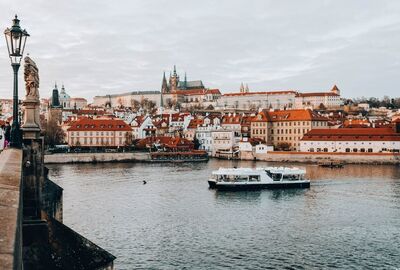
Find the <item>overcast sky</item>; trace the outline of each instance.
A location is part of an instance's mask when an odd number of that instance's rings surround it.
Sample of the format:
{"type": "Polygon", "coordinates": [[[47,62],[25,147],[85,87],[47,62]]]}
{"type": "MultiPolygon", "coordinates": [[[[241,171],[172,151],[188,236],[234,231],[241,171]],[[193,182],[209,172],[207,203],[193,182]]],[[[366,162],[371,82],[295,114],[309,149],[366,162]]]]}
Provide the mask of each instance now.
{"type": "MultiPolygon", "coordinates": [[[[106,1],[96,0],[37,0],[21,1],[0,0],[0,30],[10,26],[13,15],[18,14],[22,25],[31,35],[27,42],[25,53],[29,53],[40,69],[40,92],[42,97],[49,97],[55,81],[59,84],[64,83],[67,91],[71,96],[88,98],[90,102],[93,96],[140,90],[160,90],[163,70],[169,73],[175,63],[181,76],[187,71],[188,80],[202,79],[206,87],[218,88],[224,93],[238,91],[241,82],[247,83],[251,91],[292,89],[302,91],[326,91],[336,83],[345,97],[374,96],[399,96],[400,74],[400,1],[338,1],[317,1],[215,0],[203,1],[145,0],[106,1]]],[[[12,73],[4,37],[0,44],[0,97],[12,97],[12,73]]],[[[20,98],[24,93],[22,69],[20,73],[20,98]]]]}

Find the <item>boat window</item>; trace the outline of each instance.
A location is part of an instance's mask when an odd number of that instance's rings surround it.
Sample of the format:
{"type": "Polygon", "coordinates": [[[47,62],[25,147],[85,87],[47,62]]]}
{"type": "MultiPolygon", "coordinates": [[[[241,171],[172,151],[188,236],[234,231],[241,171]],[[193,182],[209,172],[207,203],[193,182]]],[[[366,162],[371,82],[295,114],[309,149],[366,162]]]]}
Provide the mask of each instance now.
{"type": "Polygon", "coordinates": [[[237,182],[247,182],[248,178],[248,176],[246,175],[235,175],[234,177],[234,181],[237,182]]]}
{"type": "Polygon", "coordinates": [[[282,174],[280,173],[273,173],[272,176],[273,181],[280,181],[282,177],[282,174]]]}
{"type": "Polygon", "coordinates": [[[300,175],[296,175],[295,174],[291,175],[285,175],[283,176],[283,180],[292,181],[299,180],[300,175]]]}
{"type": "Polygon", "coordinates": [[[272,173],[268,170],[266,170],[267,175],[271,178],[272,178],[272,173]]]}
{"type": "Polygon", "coordinates": [[[249,182],[259,182],[260,180],[260,176],[258,175],[250,175],[249,178],[249,182]]]}

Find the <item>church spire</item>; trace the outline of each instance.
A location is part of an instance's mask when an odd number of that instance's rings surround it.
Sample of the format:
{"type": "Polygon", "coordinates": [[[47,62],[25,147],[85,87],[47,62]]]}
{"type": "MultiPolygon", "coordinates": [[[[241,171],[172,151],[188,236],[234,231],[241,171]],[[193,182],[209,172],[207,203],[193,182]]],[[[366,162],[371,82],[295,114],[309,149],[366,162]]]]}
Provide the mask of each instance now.
{"type": "Polygon", "coordinates": [[[185,90],[187,87],[187,76],[185,71],[184,80],[184,85],[183,86],[185,90]]]}
{"type": "Polygon", "coordinates": [[[240,93],[243,93],[244,92],[244,88],[243,81],[240,86],[240,93]]]}
{"type": "Polygon", "coordinates": [[[166,78],[165,73],[165,72],[164,70],[162,82],[161,92],[164,93],[168,93],[168,87],[166,78]]]}
{"type": "Polygon", "coordinates": [[[248,93],[249,92],[249,88],[247,83],[245,89],[245,93],[248,93]]]}

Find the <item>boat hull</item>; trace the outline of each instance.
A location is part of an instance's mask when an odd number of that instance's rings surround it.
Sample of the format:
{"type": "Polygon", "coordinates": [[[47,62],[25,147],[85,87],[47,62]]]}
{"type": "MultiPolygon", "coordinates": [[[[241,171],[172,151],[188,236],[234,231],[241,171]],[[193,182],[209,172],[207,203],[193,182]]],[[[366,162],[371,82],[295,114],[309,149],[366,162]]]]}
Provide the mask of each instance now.
{"type": "Polygon", "coordinates": [[[231,183],[233,184],[221,183],[217,183],[214,181],[208,181],[209,185],[210,188],[220,190],[250,190],[271,189],[278,189],[299,188],[310,188],[310,182],[305,182],[307,181],[302,182],[286,183],[288,182],[274,183],[270,183],[248,184],[237,184],[231,183]]]}

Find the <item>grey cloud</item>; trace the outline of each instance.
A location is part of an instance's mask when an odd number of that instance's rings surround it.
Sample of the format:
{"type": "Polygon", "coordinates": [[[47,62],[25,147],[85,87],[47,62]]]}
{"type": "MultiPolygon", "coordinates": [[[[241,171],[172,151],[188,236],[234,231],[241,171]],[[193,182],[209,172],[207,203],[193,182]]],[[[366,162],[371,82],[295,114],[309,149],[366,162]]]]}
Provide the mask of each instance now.
{"type": "MultiPolygon", "coordinates": [[[[315,91],[326,90],[336,83],[346,96],[368,96],[397,95],[396,86],[399,82],[399,65],[400,21],[399,17],[400,3],[393,1],[268,1],[261,0],[179,1],[170,0],[128,1],[63,0],[59,1],[12,1],[0,0],[0,25],[9,26],[14,13],[18,13],[22,24],[31,34],[26,50],[39,65],[41,80],[41,96],[49,96],[55,80],[64,82],[68,92],[74,96],[83,96],[90,99],[95,95],[140,90],[159,90],[163,71],[169,71],[175,63],[180,73],[187,72],[189,79],[202,79],[207,86],[220,88],[224,92],[237,91],[241,81],[248,83],[252,90],[294,89],[315,91]]],[[[12,73],[4,42],[0,42],[0,96],[11,97],[12,73]]]]}

